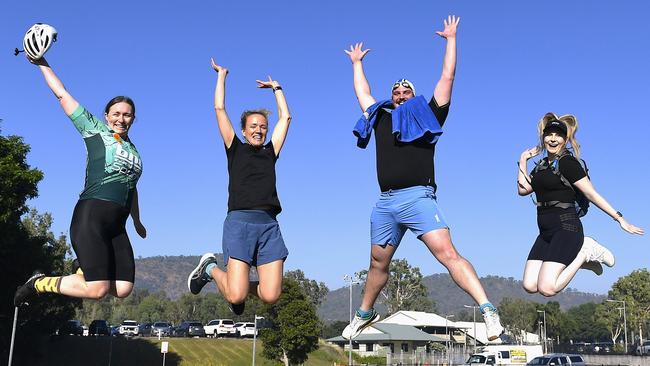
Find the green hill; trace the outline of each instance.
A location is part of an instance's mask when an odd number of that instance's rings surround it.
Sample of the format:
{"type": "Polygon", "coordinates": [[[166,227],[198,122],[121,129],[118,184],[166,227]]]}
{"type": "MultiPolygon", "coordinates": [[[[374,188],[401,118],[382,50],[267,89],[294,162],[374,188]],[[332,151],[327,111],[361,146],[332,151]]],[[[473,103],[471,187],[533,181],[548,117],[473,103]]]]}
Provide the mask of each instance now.
{"type": "MultiPolygon", "coordinates": [[[[175,299],[187,292],[187,276],[199,260],[200,256],[157,256],[136,259],[136,287],[145,288],[151,291],[165,291],[170,298],[175,299]]],[[[424,282],[427,287],[430,298],[434,300],[440,313],[451,313],[460,314],[464,304],[473,304],[471,298],[455,285],[448,274],[435,274],[424,277],[424,282]]],[[[536,302],[545,303],[548,299],[540,295],[527,294],[522,288],[521,281],[497,276],[487,276],[480,279],[492,302],[498,305],[504,297],[525,299],[536,302]]],[[[330,292],[319,309],[318,314],[324,321],[347,320],[349,315],[349,288],[339,288],[330,292]]],[[[585,293],[569,288],[550,299],[559,303],[564,310],[588,302],[600,302],[604,299],[604,295],[585,293]]],[[[353,307],[359,307],[362,287],[358,285],[353,287],[353,307]]],[[[215,284],[209,284],[207,288],[211,291],[216,291],[215,284]]],[[[223,263],[220,253],[218,255],[219,263],[223,263]]],[[[384,310],[379,304],[377,307],[380,312],[384,310]]],[[[252,277],[256,276],[253,268],[252,277]]]]}

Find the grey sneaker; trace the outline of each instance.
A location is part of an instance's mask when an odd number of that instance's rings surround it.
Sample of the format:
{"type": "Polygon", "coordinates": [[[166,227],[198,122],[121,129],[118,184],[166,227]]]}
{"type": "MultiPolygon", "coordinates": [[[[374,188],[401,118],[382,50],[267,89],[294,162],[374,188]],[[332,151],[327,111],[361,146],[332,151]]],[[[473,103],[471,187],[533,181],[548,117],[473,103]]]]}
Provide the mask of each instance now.
{"type": "Polygon", "coordinates": [[[487,308],[483,314],[484,321],[486,325],[486,329],[488,340],[492,341],[498,338],[503,334],[504,330],[500,322],[500,317],[499,319],[498,311],[494,308],[487,308]]]}
{"type": "Polygon", "coordinates": [[[581,250],[587,255],[586,262],[597,262],[605,264],[609,267],[613,267],[615,263],[615,258],[612,252],[608,249],[597,242],[597,241],[590,237],[585,236],[584,238],[583,245],[581,250]]]}
{"type": "Polygon", "coordinates": [[[584,262],[581,266],[580,268],[583,269],[589,270],[593,272],[598,276],[602,275],[603,271],[603,269],[601,263],[596,261],[590,261],[588,262],[584,262]]]}
{"type": "Polygon", "coordinates": [[[363,329],[378,321],[380,316],[373,308],[371,314],[367,317],[363,318],[356,313],[351,323],[344,329],[342,333],[342,337],[346,339],[351,339],[357,337],[361,333],[363,329]]]}
{"type": "Polygon", "coordinates": [[[212,263],[216,264],[217,260],[213,253],[205,253],[201,258],[198,264],[193,271],[189,274],[187,282],[189,291],[195,295],[199,294],[203,287],[212,280],[211,278],[205,271],[208,264],[212,263]]]}

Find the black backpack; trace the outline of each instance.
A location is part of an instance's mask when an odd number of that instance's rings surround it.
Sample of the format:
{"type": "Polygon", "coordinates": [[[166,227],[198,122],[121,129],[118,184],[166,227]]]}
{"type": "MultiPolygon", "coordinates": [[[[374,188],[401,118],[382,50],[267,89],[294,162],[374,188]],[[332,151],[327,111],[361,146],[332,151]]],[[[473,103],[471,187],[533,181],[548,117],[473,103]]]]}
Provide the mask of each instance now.
{"type": "MultiPolygon", "coordinates": [[[[539,171],[547,169],[551,169],[554,174],[558,176],[564,185],[571,188],[575,192],[576,200],[570,203],[557,201],[535,202],[536,206],[547,207],[556,207],[565,208],[575,207],[578,217],[581,217],[587,214],[590,202],[582,192],[574,187],[560,172],[559,165],[561,158],[567,155],[574,156],[570,151],[565,149],[561,155],[557,157],[555,164],[549,164],[548,159],[545,158],[537,162],[536,165],[531,174],[534,174],[539,171]]],[[[586,163],[583,159],[579,159],[579,162],[589,178],[589,172],[586,163]]]]}

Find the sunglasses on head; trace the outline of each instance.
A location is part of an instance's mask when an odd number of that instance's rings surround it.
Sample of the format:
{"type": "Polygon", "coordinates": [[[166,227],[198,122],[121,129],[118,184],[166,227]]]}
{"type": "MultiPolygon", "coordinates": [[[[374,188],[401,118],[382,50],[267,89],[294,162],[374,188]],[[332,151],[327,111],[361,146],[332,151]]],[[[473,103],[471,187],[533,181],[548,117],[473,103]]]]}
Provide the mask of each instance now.
{"type": "Polygon", "coordinates": [[[392,88],[393,90],[398,87],[401,86],[405,87],[406,88],[412,89],[412,87],[410,83],[406,81],[397,81],[399,82],[395,82],[392,88]]]}

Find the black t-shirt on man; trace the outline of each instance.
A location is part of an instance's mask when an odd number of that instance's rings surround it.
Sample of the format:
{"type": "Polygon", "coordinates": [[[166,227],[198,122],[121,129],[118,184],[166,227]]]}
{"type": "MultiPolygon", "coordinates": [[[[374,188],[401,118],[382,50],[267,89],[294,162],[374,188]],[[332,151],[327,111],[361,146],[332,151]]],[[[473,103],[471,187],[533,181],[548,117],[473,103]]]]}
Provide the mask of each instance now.
{"type": "MultiPolygon", "coordinates": [[[[410,142],[399,142],[392,132],[392,114],[384,109],[379,111],[378,122],[375,126],[376,160],[378,181],[382,192],[392,189],[401,189],[420,185],[431,186],[436,190],[434,167],[435,144],[431,144],[421,139],[410,142]]],[[[449,103],[443,106],[438,106],[433,96],[429,105],[442,128],[449,110],[449,103]]]]}
{"type": "MultiPolygon", "coordinates": [[[[568,203],[575,202],[576,197],[575,192],[572,188],[563,184],[559,176],[554,174],[552,166],[550,168],[537,171],[532,175],[531,184],[538,202],[556,201],[568,203]]],[[[559,161],[559,172],[572,184],[586,176],[586,173],[579,161],[571,155],[568,154],[561,157],[559,161]]],[[[540,212],[554,207],[539,207],[540,212]]]]}
{"type": "Polygon", "coordinates": [[[275,164],[277,160],[271,140],[261,147],[255,147],[243,142],[235,135],[230,148],[226,148],[229,176],[229,188],[228,211],[252,209],[258,209],[269,210],[275,214],[281,213],[281,208],[276,188],[275,164]]]}

